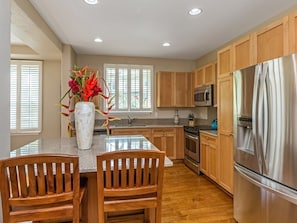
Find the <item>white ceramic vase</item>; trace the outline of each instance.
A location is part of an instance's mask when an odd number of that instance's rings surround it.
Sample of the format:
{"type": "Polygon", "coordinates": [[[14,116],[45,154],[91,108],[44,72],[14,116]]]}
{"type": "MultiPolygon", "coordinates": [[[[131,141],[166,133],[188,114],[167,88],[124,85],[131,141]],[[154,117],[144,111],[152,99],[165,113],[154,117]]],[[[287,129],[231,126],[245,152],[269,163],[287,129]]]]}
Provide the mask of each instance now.
{"type": "Polygon", "coordinates": [[[83,150],[91,148],[93,136],[94,127],[95,119],[95,107],[93,102],[85,102],[81,101],[83,102],[77,102],[75,105],[75,113],[74,111],[75,117],[75,125],[77,142],[78,148],[83,150]]]}

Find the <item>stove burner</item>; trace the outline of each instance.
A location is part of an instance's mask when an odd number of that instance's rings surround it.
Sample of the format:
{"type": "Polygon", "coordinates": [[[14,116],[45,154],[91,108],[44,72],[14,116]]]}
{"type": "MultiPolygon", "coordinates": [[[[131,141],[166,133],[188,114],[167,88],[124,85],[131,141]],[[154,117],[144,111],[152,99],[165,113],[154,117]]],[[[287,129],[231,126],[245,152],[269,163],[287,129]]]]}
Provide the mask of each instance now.
{"type": "Polygon", "coordinates": [[[184,131],[191,134],[198,135],[199,135],[199,130],[210,130],[212,129],[211,126],[201,125],[197,126],[193,126],[195,127],[189,126],[184,126],[184,131]]]}

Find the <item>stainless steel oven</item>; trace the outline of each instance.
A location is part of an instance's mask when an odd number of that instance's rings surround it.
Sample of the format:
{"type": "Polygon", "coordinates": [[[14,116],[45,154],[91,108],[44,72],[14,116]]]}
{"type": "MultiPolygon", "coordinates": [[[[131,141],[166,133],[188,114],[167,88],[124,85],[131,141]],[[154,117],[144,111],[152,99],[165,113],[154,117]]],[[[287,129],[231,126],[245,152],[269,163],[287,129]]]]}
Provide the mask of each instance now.
{"type": "Polygon", "coordinates": [[[199,164],[200,162],[200,154],[199,137],[197,133],[196,135],[185,131],[184,134],[185,153],[184,160],[185,165],[186,165],[191,169],[198,174],[200,174],[199,164]]]}
{"type": "Polygon", "coordinates": [[[211,126],[193,126],[195,127],[188,126],[184,126],[184,161],[185,165],[198,174],[200,174],[200,147],[199,130],[202,129],[211,129],[211,126]]]}

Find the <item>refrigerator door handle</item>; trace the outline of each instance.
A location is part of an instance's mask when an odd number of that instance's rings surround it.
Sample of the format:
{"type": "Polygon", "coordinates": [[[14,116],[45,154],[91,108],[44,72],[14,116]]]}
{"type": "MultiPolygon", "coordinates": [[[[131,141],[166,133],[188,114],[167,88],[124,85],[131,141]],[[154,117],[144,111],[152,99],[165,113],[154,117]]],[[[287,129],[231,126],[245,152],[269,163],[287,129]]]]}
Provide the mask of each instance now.
{"type": "Polygon", "coordinates": [[[258,138],[259,132],[259,125],[258,121],[259,111],[259,106],[260,84],[261,82],[260,81],[262,69],[262,64],[257,64],[255,70],[254,84],[253,91],[252,110],[252,123],[253,139],[254,143],[255,155],[257,159],[258,163],[258,168],[261,174],[262,172],[262,164],[261,159],[259,155],[259,136],[258,138]]]}
{"type": "Polygon", "coordinates": [[[297,205],[297,192],[282,185],[278,183],[266,178],[262,176],[257,175],[254,173],[239,166],[240,165],[235,164],[234,167],[236,170],[240,175],[251,183],[261,188],[263,188],[270,192],[271,192],[296,205],[297,205]]]}
{"type": "Polygon", "coordinates": [[[263,105],[262,110],[263,108],[263,114],[261,118],[263,122],[262,131],[262,135],[261,133],[262,139],[261,143],[259,147],[259,152],[261,157],[263,172],[265,174],[267,174],[268,171],[266,163],[265,155],[267,151],[264,151],[264,149],[267,149],[268,145],[268,130],[269,126],[268,121],[269,117],[268,110],[268,90],[266,85],[268,80],[267,79],[268,74],[269,70],[269,67],[267,63],[263,63],[262,78],[262,86],[261,91],[262,89],[263,102],[262,100],[263,105]]]}

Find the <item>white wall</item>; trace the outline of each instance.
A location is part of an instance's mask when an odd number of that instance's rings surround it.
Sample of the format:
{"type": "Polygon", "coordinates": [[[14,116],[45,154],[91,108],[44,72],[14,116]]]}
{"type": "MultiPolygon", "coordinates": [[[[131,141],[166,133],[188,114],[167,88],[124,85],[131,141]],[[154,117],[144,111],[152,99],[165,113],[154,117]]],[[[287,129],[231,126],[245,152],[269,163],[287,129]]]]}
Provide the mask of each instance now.
{"type": "MultiPolygon", "coordinates": [[[[10,105],[9,101],[10,95],[9,90],[10,92],[10,81],[9,77],[10,69],[10,0],[0,0],[0,34],[1,32],[0,39],[0,81],[1,85],[0,92],[0,109],[1,113],[0,120],[0,158],[6,157],[9,155],[10,147],[10,113],[9,109],[10,105]]],[[[0,202],[0,219],[2,223],[2,207],[0,202]]]]}

